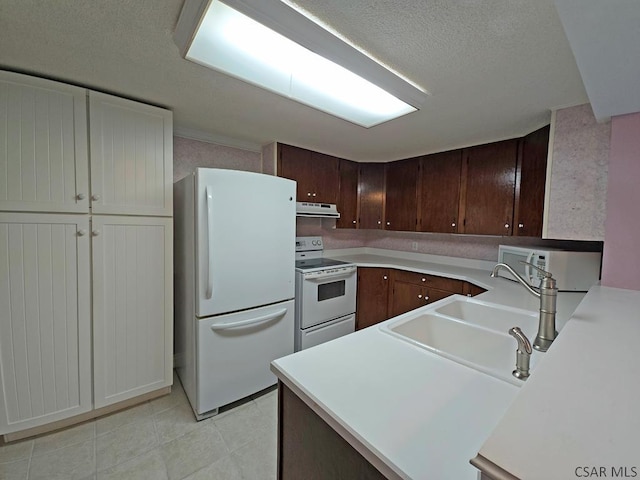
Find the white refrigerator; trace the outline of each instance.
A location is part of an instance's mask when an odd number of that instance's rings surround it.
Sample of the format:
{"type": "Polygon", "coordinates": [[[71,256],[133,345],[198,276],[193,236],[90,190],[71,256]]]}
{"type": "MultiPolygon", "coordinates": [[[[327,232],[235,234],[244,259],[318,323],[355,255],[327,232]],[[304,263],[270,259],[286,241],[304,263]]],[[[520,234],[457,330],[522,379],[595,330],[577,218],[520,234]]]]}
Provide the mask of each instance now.
{"type": "Polygon", "coordinates": [[[294,352],[295,192],[295,181],[269,175],[233,170],[198,168],[194,173],[174,184],[175,332],[176,369],[197,418],[201,419],[216,414],[219,408],[277,383],[269,368],[271,361],[294,352]]]}

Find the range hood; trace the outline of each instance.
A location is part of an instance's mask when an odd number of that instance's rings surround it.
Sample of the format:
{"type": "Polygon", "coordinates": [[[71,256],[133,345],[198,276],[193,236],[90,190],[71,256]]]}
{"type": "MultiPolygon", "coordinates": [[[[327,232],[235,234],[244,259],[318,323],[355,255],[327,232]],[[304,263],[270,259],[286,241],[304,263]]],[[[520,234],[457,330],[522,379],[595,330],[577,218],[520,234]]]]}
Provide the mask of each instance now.
{"type": "Polygon", "coordinates": [[[340,215],[337,210],[337,206],[334,204],[302,202],[296,202],[296,216],[300,217],[325,218],[340,218],[340,215]]]}

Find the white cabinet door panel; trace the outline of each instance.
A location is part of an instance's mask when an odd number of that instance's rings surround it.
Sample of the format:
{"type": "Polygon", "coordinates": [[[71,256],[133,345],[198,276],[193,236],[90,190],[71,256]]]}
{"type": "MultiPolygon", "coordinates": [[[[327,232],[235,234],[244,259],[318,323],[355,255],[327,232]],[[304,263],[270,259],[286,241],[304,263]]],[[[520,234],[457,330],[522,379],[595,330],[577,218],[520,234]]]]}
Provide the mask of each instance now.
{"type": "Polygon", "coordinates": [[[172,112],[163,109],[95,92],[90,92],[91,197],[92,212],[103,214],[128,214],[170,216],[172,212],[172,164],[173,160],[172,131],[172,112]]]}
{"type": "Polygon", "coordinates": [[[131,398],[170,385],[172,381],[173,321],[172,282],[172,220],[167,218],[99,216],[92,219],[93,271],[94,401],[97,408],[131,398]]]}
{"type": "Polygon", "coordinates": [[[0,72],[0,210],[12,211],[89,212],[86,110],[86,89],[10,72],[0,72]]]}
{"type": "Polygon", "coordinates": [[[0,213],[0,334],[0,374],[4,396],[0,394],[0,435],[44,424],[89,411],[91,406],[90,307],[90,284],[88,216],[0,213]]]}

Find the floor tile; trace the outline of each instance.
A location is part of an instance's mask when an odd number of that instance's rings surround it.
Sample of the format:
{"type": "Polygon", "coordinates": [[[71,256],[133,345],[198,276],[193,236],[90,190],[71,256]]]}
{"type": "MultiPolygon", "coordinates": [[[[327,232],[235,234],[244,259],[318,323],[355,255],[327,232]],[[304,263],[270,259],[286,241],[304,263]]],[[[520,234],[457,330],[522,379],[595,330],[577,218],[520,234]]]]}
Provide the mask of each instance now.
{"type": "Polygon", "coordinates": [[[152,413],[151,405],[146,401],[145,403],[96,419],[96,434],[98,436],[111,431],[122,426],[141,420],[148,419],[152,413]]]}
{"type": "Polygon", "coordinates": [[[278,400],[277,391],[273,391],[266,394],[256,398],[254,400],[257,406],[264,416],[270,420],[270,425],[275,429],[277,425],[277,404],[278,400]]]}
{"type": "Polygon", "coordinates": [[[149,403],[153,413],[159,413],[174,407],[186,405],[188,404],[188,400],[178,378],[174,374],[174,381],[171,392],[168,394],[150,401],[149,403]]]}
{"type": "Polygon", "coordinates": [[[96,472],[95,461],[95,438],[83,443],[71,445],[40,456],[34,456],[31,461],[29,472],[29,480],[80,480],[91,476],[96,472]]]}
{"type": "Polygon", "coordinates": [[[161,447],[162,454],[166,465],[170,480],[178,480],[228,455],[228,450],[215,424],[208,422],[197,429],[166,444],[161,447]]]}
{"type": "Polygon", "coordinates": [[[159,447],[148,452],[107,470],[99,471],[97,475],[97,480],[168,480],[167,470],[159,447]]]}
{"type": "Polygon", "coordinates": [[[24,459],[9,463],[0,463],[0,480],[26,480],[29,464],[29,459],[24,459]]]}
{"type": "Polygon", "coordinates": [[[186,480],[243,480],[242,474],[240,469],[229,455],[228,455],[203,468],[183,479],[186,480]]]}
{"type": "Polygon", "coordinates": [[[162,412],[153,416],[157,431],[160,443],[166,443],[180,436],[195,430],[199,424],[196,420],[193,411],[189,405],[182,405],[162,412]]]}
{"type": "Polygon", "coordinates": [[[121,427],[96,438],[96,462],[98,471],[115,466],[152,449],[159,445],[155,427],[153,423],[153,419],[149,419],[132,423],[121,427]]]}
{"type": "Polygon", "coordinates": [[[14,462],[21,459],[29,458],[32,452],[34,441],[32,440],[23,441],[7,444],[0,446],[0,464],[7,462],[14,462]]]}
{"type": "Polygon", "coordinates": [[[237,408],[224,417],[218,418],[214,417],[213,420],[220,432],[224,440],[230,451],[233,451],[245,444],[251,441],[258,435],[262,434],[270,428],[270,422],[253,402],[237,408]]]}
{"type": "Polygon", "coordinates": [[[234,461],[241,471],[243,479],[250,480],[275,480],[276,476],[277,454],[276,450],[275,433],[271,432],[264,432],[248,443],[239,448],[231,454],[234,461]]]}
{"type": "Polygon", "coordinates": [[[95,437],[95,421],[90,421],[67,429],[52,433],[45,436],[39,437],[34,440],[34,445],[33,456],[37,456],[49,453],[55,450],[72,445],[85,442],[95,437]]]}

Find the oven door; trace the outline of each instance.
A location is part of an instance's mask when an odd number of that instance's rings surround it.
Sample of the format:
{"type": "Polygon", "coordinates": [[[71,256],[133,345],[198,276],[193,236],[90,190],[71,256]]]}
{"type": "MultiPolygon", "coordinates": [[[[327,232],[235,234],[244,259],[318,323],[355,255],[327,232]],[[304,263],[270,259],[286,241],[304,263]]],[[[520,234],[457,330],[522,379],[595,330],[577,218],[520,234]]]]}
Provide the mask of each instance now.
{"type": "Polygon", "coordinates": [[[357,267],[353,266],[339,269],[339,271],[323,272],[315,272],[302,274],[299,296],[301,311],[300,328],[304,329],[355,312],[356,300],[357,267]]]}

